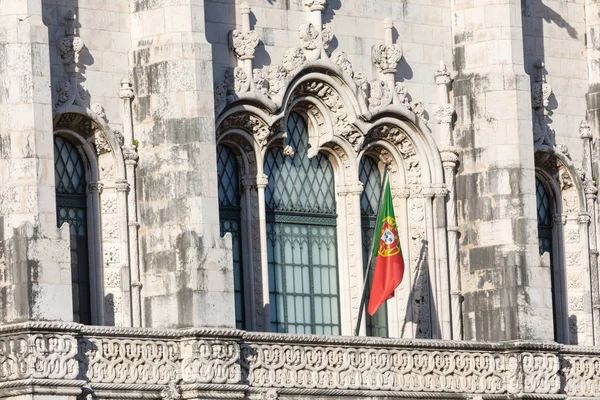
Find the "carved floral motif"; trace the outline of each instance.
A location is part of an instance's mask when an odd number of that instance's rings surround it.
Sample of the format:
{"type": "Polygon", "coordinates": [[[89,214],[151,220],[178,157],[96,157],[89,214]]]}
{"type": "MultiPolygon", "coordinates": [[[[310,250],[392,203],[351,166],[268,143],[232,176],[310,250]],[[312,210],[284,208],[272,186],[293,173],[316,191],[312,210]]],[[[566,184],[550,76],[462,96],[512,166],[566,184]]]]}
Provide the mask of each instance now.
{"type": "Polygon", "coordinates": [[[398,64],[402,56],[402,52],[397,44],[391,44],[389,45],[379,45],[373,46],[371,54],[372,62],[376,67],[379,72],[387,73],[396,71],[397,64],[398,64]]]}
{"type": "Polygon", "coordinates": [[[258,31],[252,31],[244,32],[236,30],[232,30],[230,34],[230,45],[236,56],[237,57],[242,60],[254,58],[255,49],[259,42],[258,31]]]}

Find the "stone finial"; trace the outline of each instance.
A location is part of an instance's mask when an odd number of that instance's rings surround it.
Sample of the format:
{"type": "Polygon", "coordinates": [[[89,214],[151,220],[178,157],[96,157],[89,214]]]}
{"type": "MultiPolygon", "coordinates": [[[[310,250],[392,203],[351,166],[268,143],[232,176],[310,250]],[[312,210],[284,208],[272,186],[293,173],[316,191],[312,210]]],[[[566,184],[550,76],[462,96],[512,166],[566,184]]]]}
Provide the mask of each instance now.
{"type": "Polygon", "coordinates": [[[450,83],[451,81],[451,76],[443,59],[440,63],[439,69],[435,71],[434,75],[436,84],[439,85],[446,85],[450,83]]]}
{"type": "Polygon", "coordinates": [[[134,93],[131,81],[127,78],[124,78],[121,82],[121,86],[119,92],[119,97],[123,99],[126,98],[131,99],[134,97],[134,93]]]}
{"type": "Polygon", "coordinates": [[[58,52],[64,65],[66,72],[70,75],[75,74],[76,70],[76,65],[78,62],[78,56],[84,45],[82,39],[75,36],[75,18],[73,13],[70,9],[65,18],[65,35],[59,38],[56,44],[58,52]]]}
{"type": "Polygon", "coordinates": [[[592,138],[591,129],[587,121],[588,120],[582,120],[579,127],[580,138],[585,139],[590,139],[592,138]]]}
{"type": "Polygon", "coordinates": [[[372,48],[372,61],[378,70],[383,73],[395,73],[398,64],[402,56],[402,52],[398,46],[394,44],[389,45],[377,45],[372,48]]]}
{"type": "Polygon", "coordinates": [[[312,11],[323,11],[325,8],[326,4],[326,0],[303,0],[303,6],[307,7],[312,11]]]}
{"type": "Polygon", "coordinates": [[[393,25],[392,20],[387,17],[384,21],[384,45],[375,45],[372,49],[372,61],[378,70],[383,73],[392,73],[396,72],[397,65],[402,57],[402,52],[399,46],[393,43],[392,31],[393,25]]]}

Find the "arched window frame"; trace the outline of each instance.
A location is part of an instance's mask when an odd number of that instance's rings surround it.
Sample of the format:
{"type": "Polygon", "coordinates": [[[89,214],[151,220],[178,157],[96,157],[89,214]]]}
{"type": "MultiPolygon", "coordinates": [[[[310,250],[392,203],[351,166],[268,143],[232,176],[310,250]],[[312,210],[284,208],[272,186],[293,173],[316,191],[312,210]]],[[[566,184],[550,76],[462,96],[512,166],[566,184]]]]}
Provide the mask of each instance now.
{"type": "Polygon", "coordinates": [[[65,129],[55,130],[54,136],[59,136],[66,140],[76,148],[84,164],[87,186],[86,191],[87,225],[88,251],[88,262],[90,285],[89,291],[90,295],[91,317],[91,325],[104,325],[104,290],[102,256],[102,240],[101,229],[100,196],[101,186],[98,179],[99,175],[97,155],[91,143],[74,131],[65,129]]]}

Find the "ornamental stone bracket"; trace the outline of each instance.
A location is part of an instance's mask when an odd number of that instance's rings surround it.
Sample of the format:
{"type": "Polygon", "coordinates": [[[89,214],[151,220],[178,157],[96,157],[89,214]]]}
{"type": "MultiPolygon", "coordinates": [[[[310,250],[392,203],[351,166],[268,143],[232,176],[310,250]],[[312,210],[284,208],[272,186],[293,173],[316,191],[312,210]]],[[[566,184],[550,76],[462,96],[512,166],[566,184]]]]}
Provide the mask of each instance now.
{"type": "Polygon", "coordinates": [[[593,347],[570,346],[547,342],[529,342],[521,341],[497,343],[280,334],[211,329],[168,330],[85,326],[74,323],[30,322],[0,327],[0,397],[8,397],[28,387],[31,392],[58,395],[72,395],[91,389],[98,398],[161,398],[168,400],[198,397],[225,398],[214,393],[231,394],[228,398],[259,396],[271,399],[292,396],[315,396],[387,398],[395,397],[444,398],[485,398],[502,399],[519,398],[556,399],[568,397],[595,398],[600,397],[600,349],[593,347]]]}
{"type": "Polygon", "coordinates": [[[65,34],[58,39],[56,43],[56,47],[65,71],[66,76],[62,82],[57,85],[57,100],[55,104],[55,114],[59,114],[62,110],[74,105],[86,108],[90,107],[89,106],[90,97],[84,85],[79,82],[77,78],[79,59],[79,55],[84,46],[84,44],[80,37],[75,35],[75,14],[70,9],[64,19],[65,29],[65,34]]]}
{"type": "Polygon", "coordinates": [[[556,141],[555,132],[551,127],[547,117],[550,113],[549,104],[549,100],[552,93],[551,87],[546,81],[546,77],[544,71],[545,65],[543,61],[539,60],[534,65],[536,72],[536,76],[531,85],[531,91],[532,107],[534,111],[533,120],[533,128],[534,150],[536,151],[542,148],[547,147],[553,148],[558,147],[556,141]]]}

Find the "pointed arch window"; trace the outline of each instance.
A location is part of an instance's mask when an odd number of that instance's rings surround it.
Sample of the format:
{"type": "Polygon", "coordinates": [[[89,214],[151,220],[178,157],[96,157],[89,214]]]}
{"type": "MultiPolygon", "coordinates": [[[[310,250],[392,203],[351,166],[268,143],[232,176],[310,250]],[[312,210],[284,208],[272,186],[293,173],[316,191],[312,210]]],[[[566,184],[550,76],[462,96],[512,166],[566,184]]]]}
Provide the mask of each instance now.
{"type": "Polygon", "coordinates": [[[538,177],[536,180],[536,190],[537,212],[538,223],[539,249],[540,255],[546,252],[548,252],[552,258],[552,216],[550,206],[550,198],[544,186],[538,177]]]}
{"type": "MultiPolygon", "coordinates": [[[[368,156],[364,156],[361,160],[359,167],[359,178],[363,185],[363,191],[360,198],[361,212],[362,249],[363,259],[363,271],[366,271],[370,253],[372,248],[372,243],[377,220],[377,215],[382,187],[381,176],[377,162],[372,158],[368,156]]],[[[366,312],[366,332],[368,336],[388,337],[388,320],[387,303],[384,303],[372,317],[366,312]]],[[[367,282],[367,288],[370,288],[373,276],[373,271],[372,269],[367,282]]]]}
{"type": "Polygon", "coordinates": [[[235,313],[236,321],[236,328],[245,330],[244,302],[243,277],[243,265],[241,219],[241,210],[239,184],[239,167],[234,153],[227,147],[222,145],[217,145],[217,152],[218,197],[219,203],[220,229],[221,236],[228,232],[232,235],[233,266],[234,274],[235,313]]]}
{"type": "Polygon", "coordinates": [[[321,154],[308,159],[308,132],[306,120],[299,113],[291,113],[287,122],[290,145],[296,150],[293,158],[284,157],[283,150],[274,148],[266,153],[264,169],[269,179],[265,194],[267,225],[267,244],[270,302],[271,330],[277,332],[325,334],[340,334],[340,314],[336,226],[336,207],[333,168],[327,157],[321,154]]]}
{"type": "Polygon", "coordinates": [[[92,323],[91,312],[90,277],[88,248],[87,199],[87,186],[84,162],[82,157],[76,147],[67,140],[59,136],[54,136],[55,183],[56,190],[57,222],[58,228],[65,222],[69,223],[70,235],[71,263],[72,290],[74,321],[88,324],[92,323]]]}

